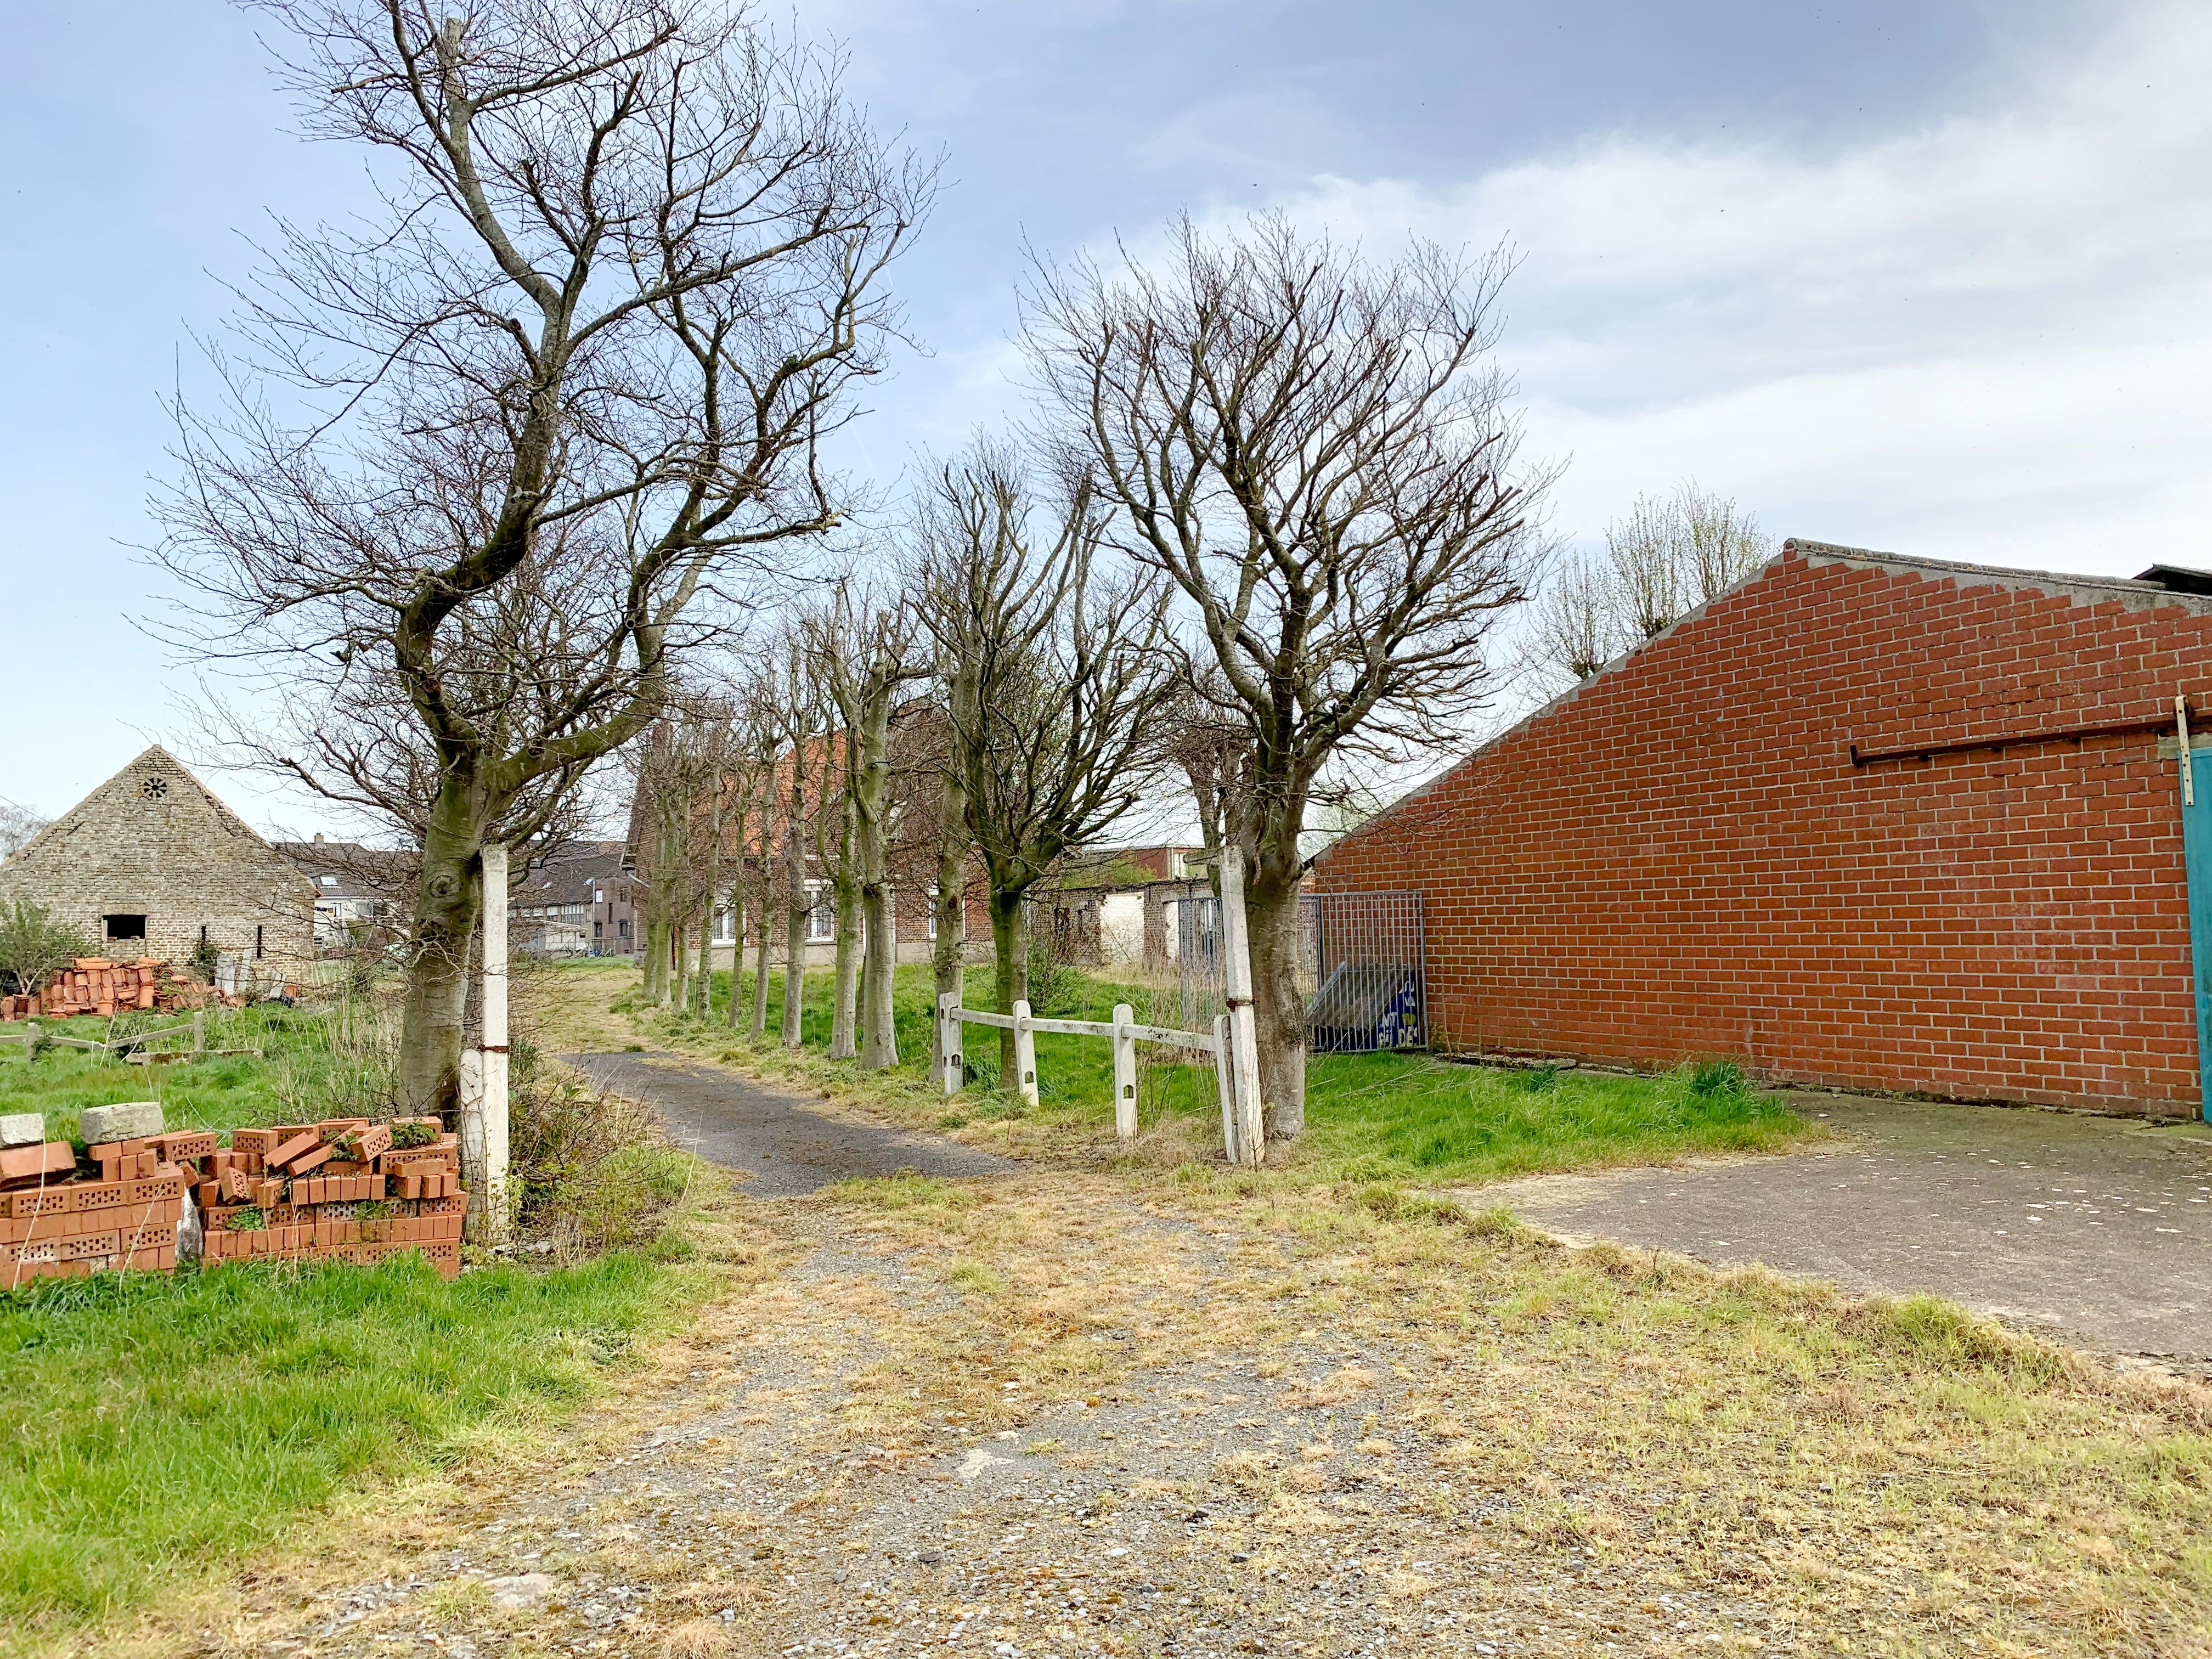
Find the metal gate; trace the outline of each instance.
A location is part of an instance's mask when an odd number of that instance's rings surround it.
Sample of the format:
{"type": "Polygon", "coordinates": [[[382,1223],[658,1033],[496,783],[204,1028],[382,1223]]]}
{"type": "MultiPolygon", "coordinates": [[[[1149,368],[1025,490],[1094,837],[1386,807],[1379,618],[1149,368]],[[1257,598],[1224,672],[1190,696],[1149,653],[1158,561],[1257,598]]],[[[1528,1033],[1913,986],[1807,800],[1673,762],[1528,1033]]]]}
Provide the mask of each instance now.
{"type": "MultiPolygon", "coordinates": [[[[1299,900],[1297,951],[1299,988],[1307,1002],[1309,1048],[1315,1054],[1426,1047],[1425,896],[1419,892],[1307,894],[1299,900]]],[[[1220,908],[1218,897],[1203,896],[1175,901],[1176,965],[1182,1024],[1203,1030],[1224,1009],[1220,908]]]]}

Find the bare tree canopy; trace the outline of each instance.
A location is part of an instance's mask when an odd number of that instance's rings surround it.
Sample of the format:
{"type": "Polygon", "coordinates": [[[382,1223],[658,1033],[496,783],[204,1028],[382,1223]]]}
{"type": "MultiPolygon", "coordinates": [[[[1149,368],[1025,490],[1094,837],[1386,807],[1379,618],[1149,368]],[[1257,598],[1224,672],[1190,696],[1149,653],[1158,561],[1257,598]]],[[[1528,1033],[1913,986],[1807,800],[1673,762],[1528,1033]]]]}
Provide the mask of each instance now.
{"type": "Polygon", "coordinates": [[[1732,500],[1704,490],[1686,479],[1667,501],[1640,495],[1628,513],[1607,526],[1603,555],[1563,560],[1534,611],[1537,653],[1549,666],[1579,679],[1587,678],[1623,652],[1662,632],[1698,605],[1711,601],[1771,556],[1772,545],[1755,519],[1732,500]]]}
{"type": "MultiPolygon", "coordinates": [[[[865,945],[858,1056],[864,1069],[881,1069],[898,1063],[893,999],[896,920],[890,858],[902,780],[894,748],[894,729],[908,684],[929,673],[929,658],[919,643],[920,619],[901,595],[846,578],[836,582],[827,603],[810,615],[806,623],[812,663],[839,714],[844,766],[843,794],[853,848],[852,866],[865,945]]],[[[833,1017],[832,1059],[850,1048],[850,1032],[839,1032],[833,1017]]],[[[840,915],[840,946],[848,941],[846,917],[840,915]]],[[[846,979],[841,962],[841,1002],[846,979]]]]}
{"type": "Polygon", "coordinates": [[[424,856],[400,1069],[410,1103],[450,1106],[459,1052],[462,965],[478,910],[478,855],[657,716],[695,605],[787,543],[833,527],[842,504],[816,453],[895,327],[881,278],[928,204],[930,170],[886,149],[842,97],[836,58],[775,40],[717,0],[478,0],[463,17],[409,0],[258,0],[283,29],[283,70],[310,136],[369,146],[385,158],[386,221],[356,230],[282,225],[218,362],[230,395],[221,410],[179,410],[185,480],[165,502],[164,561],[201,599],[192,647],[281,684],[295,730],[245,745],[248,757],[416,828],[424,856]]]}
{"type": "MultiPolygon", "coordinates": [[[[1176,664],[1167,647],[1165,586],[1136,569],[1115,568],[1103,546],[1103,519],[1088,489],[1079,486],[1056,501],[1042,496],[1015,449],[980,439],[963,457],[936,468],[920,505],[920,605],[939,653],[951,764],[960,773],[959,802],[988,884],[1001,1012],[1028,995],[1027,892],[1068,853],[1099,838],[1134,805],[1161,763],[1158,721],[1178,686],[1176,664]]],[[[1002,1032],[1002,1063],[1012,1067],[1012,1042],[1002,1032]]]]}
{"type": "Polygon", "coordinates": [[[0,859],[11,857],[46,826],[49,820],[18,804],[0,797],[0,859]]]}
{"type": "Polygon", "coordinates": [[[1239,777],[1223,781],[1230,840],[1246,857],[1264,1087],[1273,1133],[1294,1134],[1303,1127],[1304,1023],[1294,969],[1300,834],[1316,779],[1341,750],[1388,753],[1449,735],[1489,689],[1488,639],[1500,611],[1520,601],[1547,471],[1520,464],[1506,379],[1493,362],[1497,298],[1510,263],[1501,252],[1472,262],[1420,242],[1392,262],[1372,262],[1270,216],[1218,239],[1178,222],[1161,268],[1041,267],[1029,298],[1025,338],[1063,459],[1116,512],[1105,533],[1137,561],[1169,576],[1188,604],[1246,744],[1239,777]]]}

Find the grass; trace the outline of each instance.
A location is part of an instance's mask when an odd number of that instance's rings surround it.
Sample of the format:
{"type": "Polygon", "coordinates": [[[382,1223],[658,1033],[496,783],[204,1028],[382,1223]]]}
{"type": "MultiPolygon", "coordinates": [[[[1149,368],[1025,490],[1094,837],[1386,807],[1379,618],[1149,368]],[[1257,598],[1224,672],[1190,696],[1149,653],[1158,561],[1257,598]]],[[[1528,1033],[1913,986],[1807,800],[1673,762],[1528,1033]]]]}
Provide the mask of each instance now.
{"type": "MultiPolygon", "coordinates": [[[[41,1111],[51,1139],[74,1139],[83,1108],[133,1100],[158,1099],[169,1129],[226,1131],[241,1126],[372,1113],[380,1078],[380,1014],[370,1005],[350,1001],[314,1009],[270,1006],[208,1014],[208,1047],[259,1050],[258,1054],[225,1054],[164,1066],[131,1066],[106,1053],[48,1047],[33,1063],[16,1044],[0,1046],[0,1114],[41,1111]]],[[[176,1022],[173,1017],[140,1015],[128,1024],[87,1018],[45,1023],[46,1032],[101,1039],[176,1022]]]]}
{"type": "Polygon", "coordinates": [[[451,1462],[488,1425],[521,1429],[559,1421],[642,1333],[661,1328],[674,1304],[665,1271],[638,1253],[619,1253],[543,1275],[501,1266],[447,1281],[410,1258],[367,1269],[331,1265],[308,1270],[252,1266],[48,1283],[0,1300],[0,1625],[28,1630],[103,1620],[144,1603],[178,1577],[270,1542],[295,1517],[347,1492],[451,1462]]]}
{"type": "MultiPolygon", "coordinates": [[[[1294,1147],[1273,1154],[1292,1179],[1469,1184],[1529,1174],[1717,1154],[1777,1152],[1820,1130],[1752,1085],[1729,1061],[1692,1063],[1656,1077],[1608,1074],[1548,1067],[1482,1067],[1412,1052],[1315,1056],[1308,1065],[1308,1133],[1294,1147]]],[[[928,967],[899,969],[893,996],[902,1064],[889,1073],[863,1073],[855,1062],[828,1060],[831,987],[827,973],[809,974],[801,1023],[805,1047],[796,1054],[776,1047],[784,993],[781,975],[771,976],[768,1044],[755,1048],[725,1024],[731,974],[715,973],[712,1018],[705,1022],[643,1009],[635,986],[612,999],[657,1040],[866,1104],[908,1122],[1030,1153],[1100,1144],[1112,1134],[1111,1045],[1098,1039],[1041,1034],[1036,1040],[1040,1103],[1032,1114],[997,1084],[997,1047],[988,1028],[969,1028],[970,1088],[951,1099],[943,1096],[927,1066],[934,982],[928,967]]],[[[1199,1157],[1218,1139],[1218,1103],[1210,1066],[1159,1062],[1141,1066],[1139,1122],[1166,1157],[1199,1157]]],[[[1128,1001],[1143,1018],[1172,1021],[1173,1014],[1153,987],[1079,975],[1068,1006],[1052,1010],[1057,1017],[1107,1019],[1115,1002],[1128,1001]]],[[[963,992],[970,1006],[995,1006],[993,971],[969,969],[963,992]]],[[[741,1013],[750,1013],[750,973],[740,980],[741,1013]]]]}
{"type": "MultiPolygon", "coordinates": [[[[567,1417],[643,1335],[669,1331],[726,1277],[722,1255],[702,1250],[694,1222],[720,1205],[701,1164],[583,1097],[556,1092],[574,1123],[539,1123],[538,1098],[522,1107],[518,1143],[545,1161],[520,1172],[556,1225],[559,1265],[538,1272],[489,1260],[450,1283],[410,1257],[375,1267],[258,1264],[34,1283],[0,1299],[0,1654],[53,1640],[143,1607],[178,1579],[221,1567],[345,1496],[449,1467],[474,1449],[520,1443],[567,1417]]],[[[349,1002],[310,1009],[258,1008],[210,1017],[210,1046],[260,1049],[151,1068],[76,1049],[0,1058],[0,1112],[43,1111],[50,1136],[72,1136],[84,1107],[158,1097],[170,1128],[215,1128],[383,1110],[383,1018],[375,1006],[349,1002]]]]}
{"type": "Polygon", "coordinates": [[[1162,1399],[1162,1376],[1227,1390],[1273,1429],[1284,1409],[1334,1410],[1334,1434],[1267,1437],[1176,1489],[1188,1504],[1213,1510],[1253,1574],[1299,1577],[1359,1546],[1384,1562],[1484,1574],[1475,1600],[1557,1629],[1562,1577],[1577,1574],[1574,1601],[1632,1651],[1673,1652],[1660,1590],[1716,1599],[1753,1620],[1731,1652],[2206,1653],[2212,1638],[2212,1395],[2197,1383],[2114,1369],[1926,1297],[1857,1298],[1757,1268],[1726,1271],[1609,1245],[1569,1250],[1491,1214],[1376,1185],[1306,1186],[1222,1168],[1183,1171],[1171,1187],[1093,1174],[1033,1176],[973,1189],[916,1181],[845,1183],[846,1233],[961,1291],[954,1313],[872,1325],[873,1364],[837,1430],[896,1449],[928,1439],[955,1416],[975,1434],[1053,1432],[1050,1401],[1162,1399]]]}

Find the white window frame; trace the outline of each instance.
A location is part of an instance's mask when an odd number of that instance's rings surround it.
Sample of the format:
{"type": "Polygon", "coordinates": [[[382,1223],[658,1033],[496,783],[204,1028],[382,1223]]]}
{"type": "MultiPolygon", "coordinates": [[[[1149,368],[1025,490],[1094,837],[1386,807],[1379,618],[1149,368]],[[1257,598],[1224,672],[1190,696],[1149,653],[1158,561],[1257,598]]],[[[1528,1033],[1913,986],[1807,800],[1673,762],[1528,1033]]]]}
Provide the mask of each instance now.
{"type": "Polygon", "coordinates": [[[834,943],[837,938],[836,908],[830,883],[811,879],[806,884],[810,900],[805,932],[806,944],[834,943]]]}

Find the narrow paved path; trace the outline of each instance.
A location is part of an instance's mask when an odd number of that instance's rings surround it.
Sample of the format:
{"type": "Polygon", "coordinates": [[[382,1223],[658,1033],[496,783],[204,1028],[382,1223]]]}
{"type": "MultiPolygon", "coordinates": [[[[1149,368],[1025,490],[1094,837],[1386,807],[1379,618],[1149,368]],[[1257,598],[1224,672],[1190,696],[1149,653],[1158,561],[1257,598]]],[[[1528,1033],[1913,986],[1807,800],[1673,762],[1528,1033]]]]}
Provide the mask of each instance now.
{"type": "Polygon", "coordinates": [[[1727,1266],[1753,1262],[1827,1280],[1856,1293],[1933,1291],[2003,1320],[2108,1352],[2152,1358],[2198,1371],[2212,1369],[2212,1138],[2198,1128],[2038,1110],[1802,1094],[1792,1106],[1843,1131],[1846,1139],[1790,1157],[1586,1176],[1535,1177],[1480,1189],[1482,1204],[1504,1203],[1532,1224],[1575,1243],[1596,1237],[1727,1266]]]}
{"type": "Polygon", "coordinates": [[[665,1053],[578,1054],[565,1057],[605,1090],[646,1102],[659,1110],[678,1145],[745,1176],[738,1188],[750,1197],[773,1198],[802,1195],[847,1177],[888,1176],[906,1170],[943,1178],[998,1174],[1016,1168],[1011,1161],[939,1138],[872,1125],[823,1110],[817,1103],[710,1065],[681,1060],[665,1053]]]}

